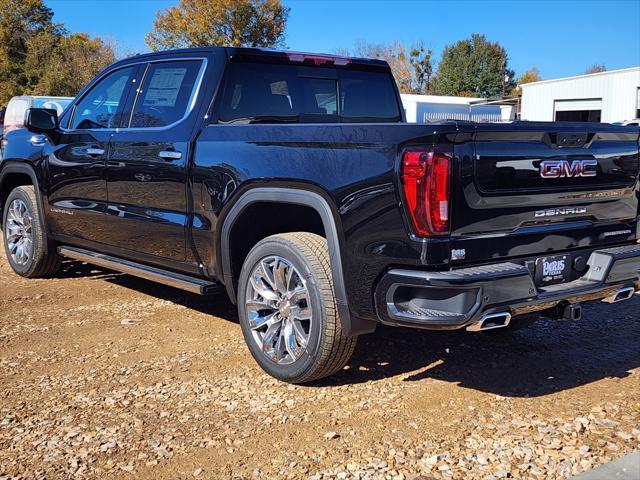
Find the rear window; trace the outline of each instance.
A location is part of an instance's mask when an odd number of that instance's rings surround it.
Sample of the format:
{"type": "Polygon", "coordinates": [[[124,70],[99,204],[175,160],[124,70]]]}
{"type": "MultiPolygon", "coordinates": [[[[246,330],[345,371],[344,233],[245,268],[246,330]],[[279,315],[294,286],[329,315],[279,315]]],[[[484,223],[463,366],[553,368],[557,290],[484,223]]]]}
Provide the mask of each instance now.
{"type": "Polygon", "coordinates": [[[401,117],[391,74],[386,72],[348,70],[289,65],[250,63],[233,63],[228,66],[220,108],[219,123],[306,123],[329,122],[400,122],[401,117]]]}

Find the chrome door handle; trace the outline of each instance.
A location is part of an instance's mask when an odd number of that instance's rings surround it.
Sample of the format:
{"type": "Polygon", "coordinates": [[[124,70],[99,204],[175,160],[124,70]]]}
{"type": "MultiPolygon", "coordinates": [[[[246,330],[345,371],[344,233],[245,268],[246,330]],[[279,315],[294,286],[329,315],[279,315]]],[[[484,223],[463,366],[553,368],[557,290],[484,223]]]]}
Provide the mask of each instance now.
{"type": "Polygon", "coordinates": [[[100,156],[104,154],[105,150],[100,148],[96,148],[90,147],[92,148],[87,148],[86,153],[91,156],[100,156]]]}
{"type": "Polygon", "coordinates": [[[30,139],[30,143],[34,146],[40,147],[45,145],[47,141],[47,137],[43,135],[32,135],[30,139]]]}
{"type": "Polygon", "coordinates": [[[170,151],[166,150],[168,151],[160,151],[158,154],[159,157],[163,159],[168,161],[177,160],[181,159],[182,155],[182,153],[177,151],[170,151]]]}

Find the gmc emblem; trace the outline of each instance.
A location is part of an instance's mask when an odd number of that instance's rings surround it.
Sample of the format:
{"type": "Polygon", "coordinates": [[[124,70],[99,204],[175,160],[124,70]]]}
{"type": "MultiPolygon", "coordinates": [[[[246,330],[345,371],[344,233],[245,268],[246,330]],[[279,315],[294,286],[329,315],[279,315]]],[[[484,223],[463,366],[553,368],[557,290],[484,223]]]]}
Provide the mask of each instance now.
{"type": "Polygon", "coordinates": [[[547,179],[581,177],[594,177],[598,174],[595,168],[598,164],[597,160],[590,159],[585,160],[580,160],[570,161],[566,160],[550,161],[543,161],[540,165],[540,177],[547,179]]]}

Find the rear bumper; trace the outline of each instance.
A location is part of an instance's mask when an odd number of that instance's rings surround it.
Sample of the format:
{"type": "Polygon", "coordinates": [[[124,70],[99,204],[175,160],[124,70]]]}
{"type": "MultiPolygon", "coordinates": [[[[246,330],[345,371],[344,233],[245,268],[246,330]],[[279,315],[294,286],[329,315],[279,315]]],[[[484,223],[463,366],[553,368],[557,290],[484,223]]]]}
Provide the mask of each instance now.
{"type": "Polygon", "coordinates": [[[549,310],[563,303],[580,303],[612,297],[620,289],[630,287],[640,290],[640,244],[625,246],[593,251],[588,261],[589,268],[583,276],[571,282],[542,288],[536,286],[530,270],[525,266],[509,262],[441,272],[430,272],[400,269],[393,269],[386,273],[377,286],[375,294],[377,313],[381,323],[430,329],[453,329],[465,327],[478,321],[484,315],[496,312],[508,312],[513,316],[549,310]]]}

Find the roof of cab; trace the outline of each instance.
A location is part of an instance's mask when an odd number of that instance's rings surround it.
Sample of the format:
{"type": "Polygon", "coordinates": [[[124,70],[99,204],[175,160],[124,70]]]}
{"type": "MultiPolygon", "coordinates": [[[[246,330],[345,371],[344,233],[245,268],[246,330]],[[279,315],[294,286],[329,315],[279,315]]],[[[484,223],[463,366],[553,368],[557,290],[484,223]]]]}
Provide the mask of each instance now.
{"type": "Polygon", "coordinates": [[[382,60],[354,57],[345,57],[338,55],[301,52],[296,52],[255,47],[227,47],[209,46],[207,47],[198,47],[166,50],[154,52],[139,54],[118,61],[112,66],[150,59],[168,57],[174,56],[175,57],[199,55],[214,55],[224,53],[228,58],[247,57],[262,57],[274,59],[289,59],[293,55],[302,56],[311,58],[315,57],[334,58],[345,59],[352,63],[380,68],[389,68],[387,62],[382,60]]]}

